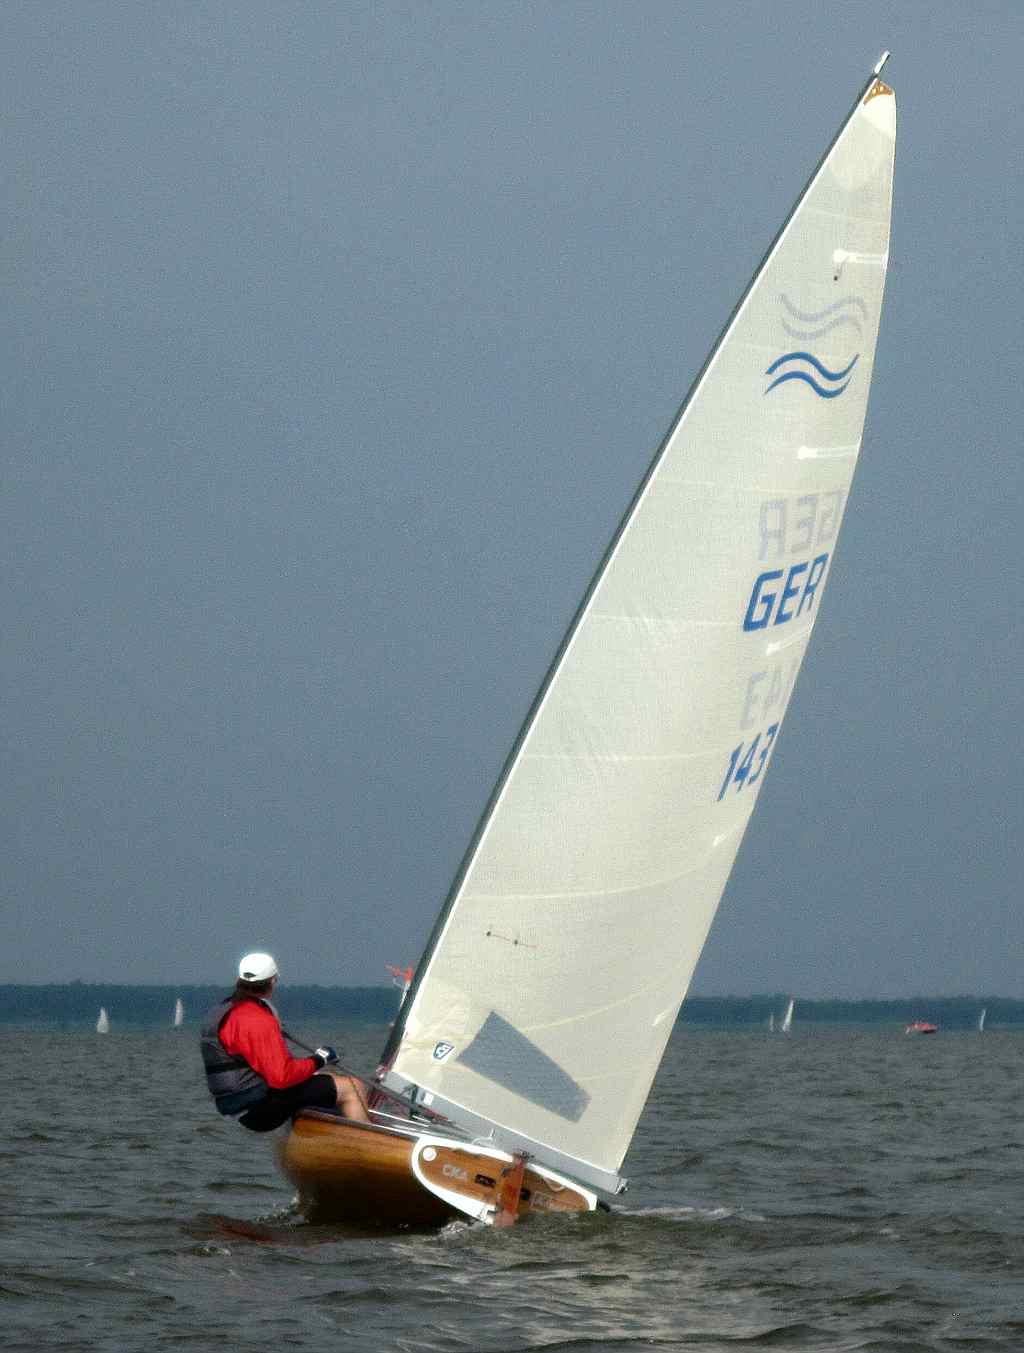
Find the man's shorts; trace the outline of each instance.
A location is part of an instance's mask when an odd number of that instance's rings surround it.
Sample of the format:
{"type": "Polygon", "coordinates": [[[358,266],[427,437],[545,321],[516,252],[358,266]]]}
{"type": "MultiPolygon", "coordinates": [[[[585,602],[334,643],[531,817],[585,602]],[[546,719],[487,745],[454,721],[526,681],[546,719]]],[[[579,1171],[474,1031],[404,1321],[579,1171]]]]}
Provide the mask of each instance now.
{"type": "Polygon", "coordinates": [[[330,1075],[315,1074],[308,1079],[284,1090],[270,1090],[266,1096],[243,1114],[238,1121],[247,1128],[256,1132],[266,1132],[277,1128],[301,1108],[332,1109],[336,1107],[335,1081],[330,1075]]]}

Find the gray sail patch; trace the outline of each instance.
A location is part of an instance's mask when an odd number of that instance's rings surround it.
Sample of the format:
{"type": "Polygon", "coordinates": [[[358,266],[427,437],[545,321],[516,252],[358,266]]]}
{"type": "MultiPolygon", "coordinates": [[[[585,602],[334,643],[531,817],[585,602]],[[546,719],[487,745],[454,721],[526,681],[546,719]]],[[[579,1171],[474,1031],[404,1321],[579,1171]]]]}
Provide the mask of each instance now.
{"type": "Polygon", "coordinates": [[[493,1011],[487,1017],[472,1041],[459,1056],[460,1064],[546,1110],[572,1122],[578,1122],[590,1102],[590,1096],[566,1071],[511,1024],[493,1011]]]}

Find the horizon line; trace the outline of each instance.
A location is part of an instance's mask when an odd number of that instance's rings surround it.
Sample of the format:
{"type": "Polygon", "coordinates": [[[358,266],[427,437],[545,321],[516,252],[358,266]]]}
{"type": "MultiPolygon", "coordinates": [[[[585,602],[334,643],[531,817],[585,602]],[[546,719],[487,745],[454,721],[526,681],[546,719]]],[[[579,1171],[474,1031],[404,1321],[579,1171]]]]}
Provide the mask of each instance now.
{"type": "MultiPolygon", "coordinates": [[[[884,1003],[896,1001],[998,1001],[1024,1003],[1024,995],[1017,996],[965,991],[946,993],[916,991],[904,994],[803,996],[790,989],[779,988],[748,993],[689,993],[681,1003],[698,1000],[738,1001],[790,999],[807,1004],[840,1003],[884,1003]]],[[[185,991],[207,988],[230,988],[233,984],[231,979],[179,982],[160,981],[132,982],[96,979],[42,979],[27,982],[0,980],[0,990],[15,988],[19,989],[100,987],[116,989],[185,991]]],[[[282,992],[312,988],[333,991],[388,991],[396,988],[393,982],[381,981],[370,983],[329,983],[310,981],[290,981],[282,984],[282,992]]]]}

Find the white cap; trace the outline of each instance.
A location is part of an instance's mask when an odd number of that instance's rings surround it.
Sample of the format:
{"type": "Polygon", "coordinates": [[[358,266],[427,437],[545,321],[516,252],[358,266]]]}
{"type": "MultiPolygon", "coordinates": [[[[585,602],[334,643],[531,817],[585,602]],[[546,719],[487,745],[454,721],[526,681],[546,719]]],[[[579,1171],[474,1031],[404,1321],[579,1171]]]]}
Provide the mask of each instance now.
{"type": "Polygon", "coordinates": [[[278,970],[275,960],[270,954],[263,952],[253,952],[244,956],[239,963],[238,975],[241,980],[252,982],[261,982],[278,975],[278,970]]]}

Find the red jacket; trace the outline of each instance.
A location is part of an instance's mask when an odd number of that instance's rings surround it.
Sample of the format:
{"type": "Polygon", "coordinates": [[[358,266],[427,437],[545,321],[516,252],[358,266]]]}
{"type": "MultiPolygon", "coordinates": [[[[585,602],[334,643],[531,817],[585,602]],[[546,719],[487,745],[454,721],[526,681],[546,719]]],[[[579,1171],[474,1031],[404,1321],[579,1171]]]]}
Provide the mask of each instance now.
{"type": "Polygon", "coordinates": [[[236,1003],[219,1028],[219,1040],[228,1053],[240,1056],[275,1090],[286,1089],[310,1078],[319,1068],[313,1057],[292,1058],[286,1047],[279,1022],[269,1010],[255,1000],[244,1000],[236,1003]]]}

